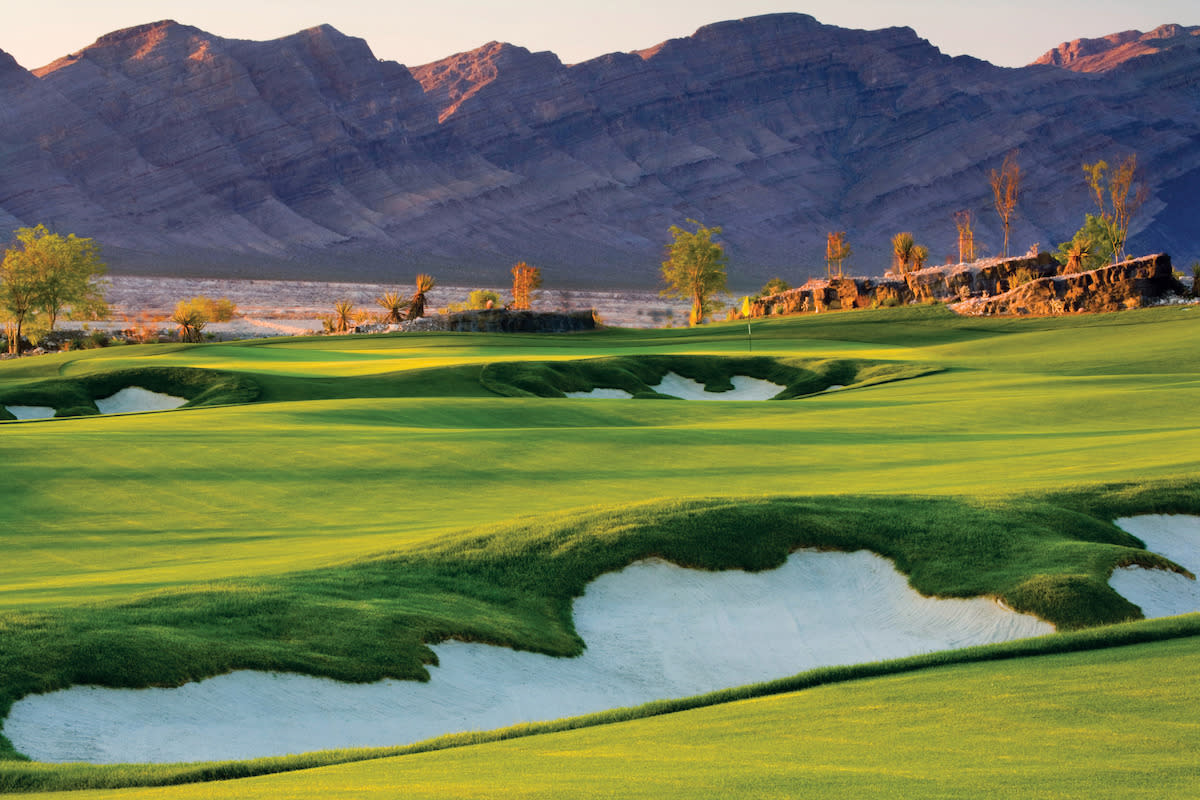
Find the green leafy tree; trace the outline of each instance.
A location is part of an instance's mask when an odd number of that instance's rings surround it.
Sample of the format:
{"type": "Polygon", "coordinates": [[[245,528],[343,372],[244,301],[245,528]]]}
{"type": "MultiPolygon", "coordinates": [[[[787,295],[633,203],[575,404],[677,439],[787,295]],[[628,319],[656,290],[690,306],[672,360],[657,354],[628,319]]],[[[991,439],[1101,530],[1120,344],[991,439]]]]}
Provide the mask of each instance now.
{"type": "Polygon", "coordinates": [[[721,227],[706,227],[694,220],[687,221],[698,228],[693,232],[673,225],[670,230],[673,240],[668,249],[668,259],[662,263],[662,276],[666,286],[661,295],[690,301],[692,305],[689,315],[689,324],[694,326],[702,323],[706,315],[722,307],[715,296],[727,291],[727,258],[722,243],[712,241],[713,237],[721,234],[721,227]]]}
{"type": "Polygon", "coordinates": [[[0,268],[0,306],[6,314],[6,334],[9,354],[19,354],[23,329],[26,322],[35,312],[37,306],[40,288],[40,277],[36,262],[30,258],[23,250],[10,249],[6,253],[0,268]]]}
{"type": "Polygon", "coordinates": [[[36,228],[18,231],[18,238],[25,242],[27,252],[36,252],[41,279],[38,308],[45,315],[49,330],[53,331],[58,319],[67,309],[75,316],[98,317],[107,316],[108,311],[102,290],[97,282],[105,273],[106,267],[100,259],[98,247],[93,239],[49,233],[43,225],[36,228]]]}
{"type": "Polygon", "coordinates": [[[104,275],[105,265],[100,261],[98,248],[93,239],[51,233],[43,224],[32,228],[20,228],[15,232],[16,243],[6,251],[0,271],[0,305],[8,314],[9,352],[18,353],[23,327],[39,312],[44,318],[48,330],[52,331],[60,316],[68,309],[80,316],[103,316],[107,314],[107,306],[98,279],[104,275]]]}

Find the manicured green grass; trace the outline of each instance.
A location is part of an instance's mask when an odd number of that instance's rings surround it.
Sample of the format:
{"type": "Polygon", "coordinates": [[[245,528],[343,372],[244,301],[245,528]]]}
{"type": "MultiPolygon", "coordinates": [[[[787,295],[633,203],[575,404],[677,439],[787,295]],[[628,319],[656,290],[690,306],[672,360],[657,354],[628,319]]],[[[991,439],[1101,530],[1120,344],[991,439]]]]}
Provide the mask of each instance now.
{"type": "MultiPolygon", "coordinates": [[[[1130,325],[1122,314],[1095,320],[960,320],[933,309],[915,309],[909,317],[890,311],[762,322],[755,348],[835,357],[862,349],[842,343],[854,336],[871,340],[873,358],[886,353],[878,341],[894,324],[899,342],[927,342],[926,349],[896,345],[898,361],[949,366],[942,374],[785,402],[708,404],[496,398],[471,375],[488,356],[511,362],[524,345],[539,359],[682,349],[689,331],[614,332],[533,340],[469,335],[325,339],[252,345],[155,346],[142,361],[195,363],[217,348],[222,364],[250,375],[270,402],[129,417],[13,423],[2,426],[6,472],[0,516],[6,547],[23,557],[0,565],[0,608],[83,601],[199,581],[307,569],[522,515],[674,497],[762,494],[918,494],[995,496],[1104,481],[1167,480],[1200,473],[1200,422],[1187,413],[1199,387],[1196,341],[1200,321],[1175,308],[1141,314],[1143,325],[1130,325]],[[404,373],[402,359],[379,358],[376,374],[308,379],[251,370],[259,361],[231,359],[266,354],[278,368],[303,371],[295,355],[336,365],[346,352],[399,352],[435,354],[443,365],[404,373]],[[1095,370],[1066,369],[1041,352],[1020,371],[989,366],[1035,345],[1039,335],[1069,335],[1060,345],[1074,359],[1093,358],[1095,370]],[[1156,371],[1130,375],[1128,364],[1152,363],[1156,371]]],[[[697,352],[743,349],[744,330],[728,326],[692,333],[697,352]]],[[[107,360],[89,353],[52,371],[98,370],[107,360]]],[[[114,348],[110,359],[125,369],[140,348],[114,348]]],[[[8,386],[7,364],[0,365],[0,385],[8,386]]]]}
{"type": "MultiPolygon", "coordinates": [[[[743,797],[1082,798],[1103,797],[1190,798],[1199,779],[1200,725],[1193,711],[1200,698],[1200,637],[1090,651],[971,663],[829,684],[670,714],[534,736],[514,729],[517,738],[239,780],[164,788],[73,792],[69,797],[160,798],[390,797],[437,798],[743,797]]],[[[75,773],[75,785],[141,777],[188,778],[187,768],[31,767],[25,773],[26,788],[75,773]]],[[[194,772],[238,774],[234,766],[213,765],[194,772]]],[[[259,763],[245,767],[270,770],[278,764],[259,763]]]]}
{"type": "Polygon", "coordinates": [[[1192,412],[1200,385],[1200,310],[1168,308],[1109,315],[1031,320],[963,319],[933,306],[754,322],[754,356],[829,379],[812,365],[854,365],[860,388],[763,403],[702,403],[501,397],[481,378],[508,369],[579,377],[600,362],[631,373],[689,361],[727,380],[713,356],[749,358],[745,325],[549,336],[455,334],[289,339],[231,344],[132,346],[0,363],[0,402],[17,402],[38,390],[65,396],[129,376],[208,376],[248,392],[209,396],[218,405],[163,413],[1,423],[0,564],[0,707],[26,692],[91,681],[119,685],[174,683],[239,667],[290,669],[357,680],[423,674],[428,642],[455,635],[561,654],[578,652],[567,604],[596,575],[653,552],[698,566],[766,568],[797,546],[867,547],[890,557],[928,594],[995,594],[1070,628],[1137,616],[1106,584],[1107,572],[1118,564],[1153,561],[1110,523],[1117,515],[1148,512],[1200,513],[1200,423],[1192,412]]]}

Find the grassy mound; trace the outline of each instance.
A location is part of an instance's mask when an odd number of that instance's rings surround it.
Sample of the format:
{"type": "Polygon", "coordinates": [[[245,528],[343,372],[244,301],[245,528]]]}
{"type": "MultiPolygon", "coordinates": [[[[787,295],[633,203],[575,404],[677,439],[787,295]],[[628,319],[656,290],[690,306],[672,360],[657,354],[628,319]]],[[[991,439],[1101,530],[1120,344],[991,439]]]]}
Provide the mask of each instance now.
{"type": "Polygon", "coordinates": [[[255,381],[244,375],[213,370],[176,367],[142,367],[113,370],[66,378],[55,378],[30,381],[9,387],[0,386],[0,406],[11,405],[45,406],[55,408],[57,417],[87,416],[99,414],[94,399],[108,397],[125,388],[136,386],[150,391],[184,398],[188,401],[183,407],[213,406],[253,402],[260,396],[260,389],[255,381]]]}
{"type": "Polygon", "coordinates": [[[744,376],[768,381],[784,387],[773,399],[781,400],[820,393],[833,386],[858,387],[911,378],[938,372],[941,368],[925,365],[845,359],[784,359],[769,357],[695,356],[680,355],[647,355],[550,362],[528,361],[492,363],[483,369],[479,382],[492,391],[509,397],[564,397],[567,392],[587,392],[596,389],[622,389],[637,398],[672,398],[653,390],[670,371],[705,385],[706,391],[720,392],[734,389],[731,377],[744,376]]]}
{"type": "MultiPolygon", "coordinates": [[[[454,637],[569,657],[583,650],[570,616],[570,604],[594,578],[652,554],[694,568],[762,570],[778,567],[799,546],[841,550],[868,549],[892,559],[920,593],[948,597],[997,596],[1018,610],[1035,614],[1066,630],[1136,619],[1141,613],[1106,585],[1113,567],[1132,564],[1182,570],[1165,559],[1140,549],[1140,541],[1082,510],[1094,506],[1126,513],[1145,509],[1146,494],[1121,485],[1058,498],[1024,497],[978,504],[949,498],[740,498],[650,503],[579,514],[561,514],[481,532],[466,531],[423,545],[341,566],[253,581],[233,581],[146,594],[122,601],[0,616],[0,713],[22,695],[83,684],[128,687],[176,685],[238,669],[291,671],[357,682],[389,678],[428,679],[425,665],[436,661],[426,644],[454,637]]],[[[1155,509],[1200,512],[1200,488],[1163,486],[1155,509]]]]}

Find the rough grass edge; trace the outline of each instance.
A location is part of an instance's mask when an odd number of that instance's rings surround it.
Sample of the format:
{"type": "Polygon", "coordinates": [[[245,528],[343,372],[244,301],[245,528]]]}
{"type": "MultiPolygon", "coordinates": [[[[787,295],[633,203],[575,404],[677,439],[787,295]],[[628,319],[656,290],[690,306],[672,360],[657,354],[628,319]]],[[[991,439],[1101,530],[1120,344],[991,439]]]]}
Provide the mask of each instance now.
{"type": "Polygon", "coordinates": [[[1176,617],[1140,621],[1046,636],[854,665],[817,668],[784,678],[677,699],[660,701],[557,720],[524,724],[483,732],[455,733],[404,746],[334,750],[250,760],[183,764],[98,765],[78,764],[54,764],[14,761],[0,762],[0,794],[165,786],[239,779],[348,763],[424,753],[625,722],[830,685],[956,665],[1085,652],[1200,636],[1200,612],[1176,617]]]}

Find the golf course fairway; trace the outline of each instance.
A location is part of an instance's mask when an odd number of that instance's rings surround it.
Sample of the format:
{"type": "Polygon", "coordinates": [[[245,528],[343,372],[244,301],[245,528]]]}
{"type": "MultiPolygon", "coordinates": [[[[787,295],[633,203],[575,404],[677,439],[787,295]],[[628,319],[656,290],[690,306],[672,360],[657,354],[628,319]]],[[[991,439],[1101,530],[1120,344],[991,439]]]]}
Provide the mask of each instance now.
{"type": "MultiPolygon", "coordinates": [[[[1133,565],[1185,572],[1112,523],[1146,514],[1200,514],[1200,309],[1189,306],[1037,319],[961,318],[937,305],[764,320],[753,323],[753,353],[742,322],[685,330],[608,330],[568,335],[421,334],[262,340],[221,344],[123,346],[0,363],[0,406],[54,407],[59,418],[0,422],[0,542],[0,714],[25,695],[87,684],[121,687],[175,686],[240,669],[291,672],[354,682],[427,678],[437,643],[456,638],[566,657],[584,650],[569,609],[590,581],[650,556],[697,569],[773,570],[796,549],[869,550],[887,558],[925,596],[997,598],[1012,608],[1093,638],[1078,651],[957,664],[571,731],[205,786],[131,790],[129,796],[308,796],[403,791],[406,796],[747,796],[837,796],[839,792],[925,796],[1054,794],[1183,797],[1196,776],[1197,730],[1182,709],[1195,706],[1196,614],[1162,628],[1107,585],[1112,570],[1133,565]],[[711,403],[650,396],[666,373],[721,389],[741,374],[788,388],[775,400],[711,403]],[[131,386],[188,400],[181,409],[101,417],[93,402],[131,386]],[[623,386],[631,399],[573,399],[562,394],[623,386]]],[[[169,767],[32,765],[1,740],[0,789],[31,791],[203,780],[310,766],[313,761],[180,772],[169,767]]]]}

